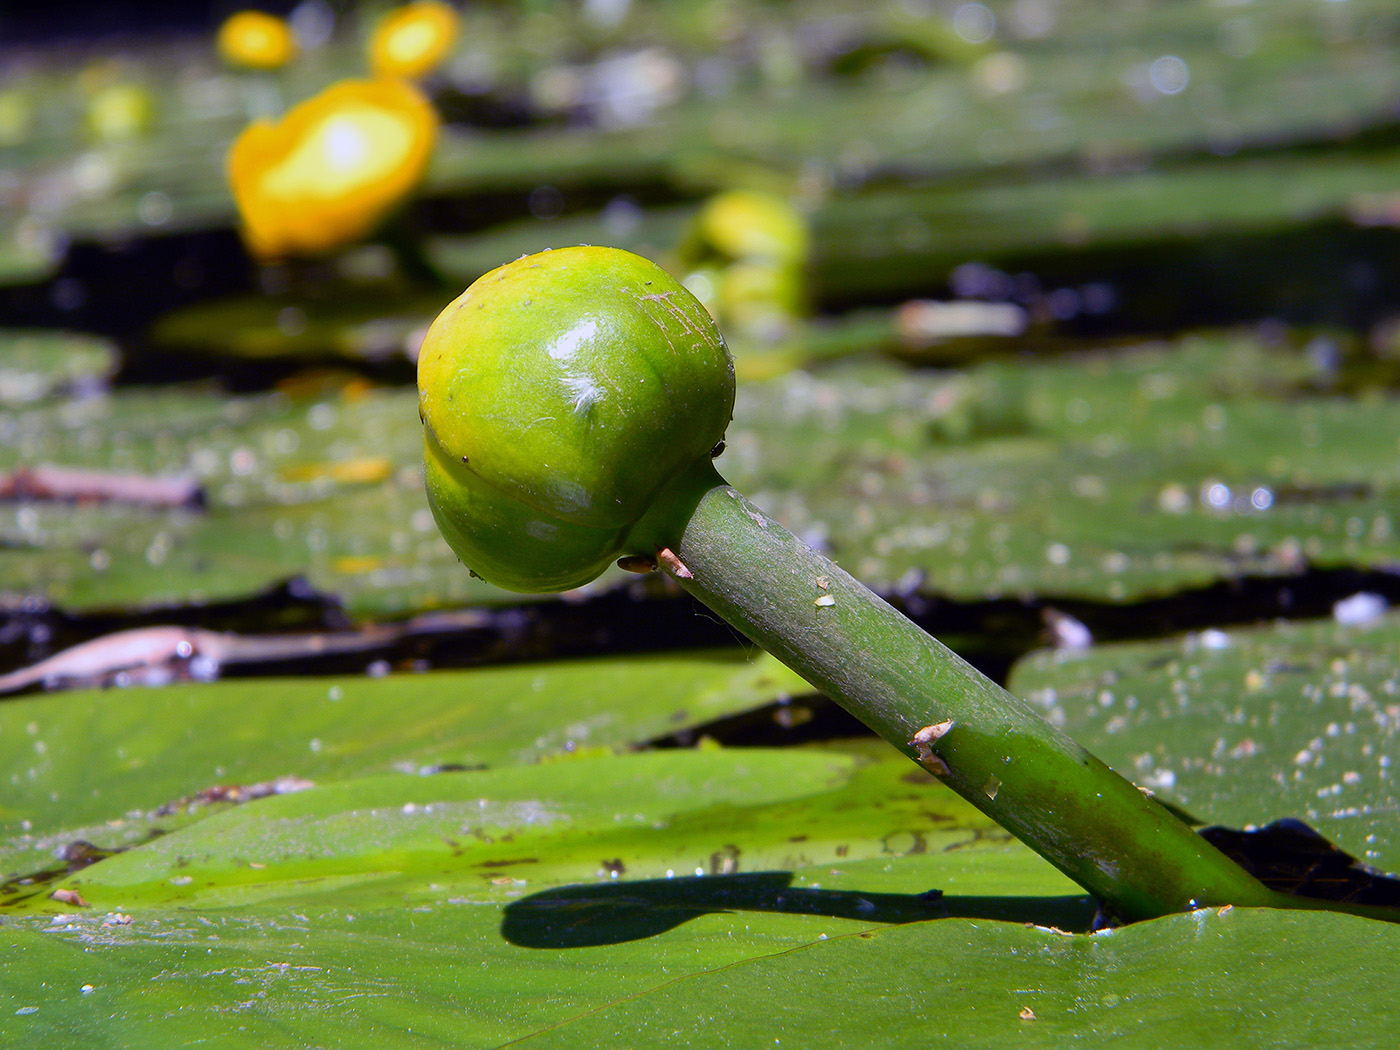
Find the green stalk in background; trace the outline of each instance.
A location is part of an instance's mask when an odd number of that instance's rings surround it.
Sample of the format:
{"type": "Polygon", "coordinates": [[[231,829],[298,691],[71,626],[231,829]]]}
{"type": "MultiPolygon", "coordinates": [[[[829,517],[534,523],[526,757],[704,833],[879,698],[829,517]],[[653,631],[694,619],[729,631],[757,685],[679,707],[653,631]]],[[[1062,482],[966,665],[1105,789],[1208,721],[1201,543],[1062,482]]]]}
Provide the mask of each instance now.
{"type": "Polygon", "coordinates": [[[425,340],[418,363],[429,503],[448,542],[471,571],[505,588],[529,592],[561,590],[588,582],[615,560],[631,570],[659,569],[1127,920],[1143,919],[1207,905],[1330,907],[1269,890],[1182,822],[825,558],[812,551],[722,480],[711,464],[733,412],[733,365],[711,318],[689,292],[647,260],[614,248],[578,247],[527,256],[485,275],[441,313],[425,340]]]}

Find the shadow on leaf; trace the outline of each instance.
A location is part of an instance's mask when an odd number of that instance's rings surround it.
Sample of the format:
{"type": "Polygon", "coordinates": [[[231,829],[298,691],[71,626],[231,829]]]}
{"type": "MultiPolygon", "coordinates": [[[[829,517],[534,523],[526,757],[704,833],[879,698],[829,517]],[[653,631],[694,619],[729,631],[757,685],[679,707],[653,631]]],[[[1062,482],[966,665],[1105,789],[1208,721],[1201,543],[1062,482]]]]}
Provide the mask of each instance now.
{"type": "Polygon", "coordinates": [[[1090,931],[1095,917],[1095,903],[1087,896],[1033,897],[946,896],[937,890],[911,895],[791,887],[792,873],[777,871],[729,875],[686,877],[559,887],[523,898],[506,906],[501,928],[503,937],[516,946],[545,949],[583,948],[622,943],[657,936],[701,915],[745,911],[827,916],[875,923],[898,924],[944,918],[973,918],[1034,924],[1074,932],[1090,931]]]}

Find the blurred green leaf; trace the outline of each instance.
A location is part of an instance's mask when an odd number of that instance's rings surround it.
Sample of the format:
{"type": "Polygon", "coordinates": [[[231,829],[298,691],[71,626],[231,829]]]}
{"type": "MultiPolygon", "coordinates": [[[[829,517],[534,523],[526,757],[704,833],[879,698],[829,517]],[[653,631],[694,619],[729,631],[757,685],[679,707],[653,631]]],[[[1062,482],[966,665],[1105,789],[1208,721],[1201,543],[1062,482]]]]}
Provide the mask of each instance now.
{"type": "Polygon", "coordinates": [[[92,393],[104,386],[116,370],[118,362],[116,349],[111,343],[96,337],[76,333],[29,330],[0,329],[0,409],[13,408],[58,395],[92,393]]]}
{"type": "MultiPolygon", "coordinates": [[[[809,541],[825,544],[849,570],[876,587],[910,586],[971,599],[1031,593],[1123,601],[1246,574],[1289,575],[1311,565],[1385,566],[1400,556],[1400,472],[1392,445],[1376,436],[1400,433],[1400,405],[1389,397],[1330,394],[1333,375],[1305,348],[1219,332],[1137,347],[1034,360],[993,360],[961,373],[920,371],[871,360],[743,384],[720,469],[732,482],[809,541]]],[[[10,439],[0,450],[0,468],[47,462],[140,473],[189,475],[205,485],[207,511],[164,511],[113,504],[0,506],[0,572],[10,590],[42,593],[63,606],[91,608],[241,596],[298,573],[360,613],[394,614],[454,604],[519,600],[468,576],[439,537],[421,491],[420,438],[414,393],[334,383],[239,398],[181,388],[125,390],[75,403],[33,406],[2,417],[10,439]]],[[[881,328],[856,322],[854,338],[881,339],[881,328]]],[[[623,576],[614,572],[589,589],[614,587],[623,576]]]]}
{"type": "Polygon", "coordinates": [[[720,471],[798,534],[827,546],[844,567],[875,587],[917,586],[966,598],[1032,594],[1127,600],[1249,574],[1292,574],[1310,565],[1389,565],[1399,556],[1400,480],[1393,442],[1377,436],[1400,433],[1400,403],[1385,397],[1349,398],[1322,392],[1330,378],[1301,348],[1270,347],[1250,335],[1213,334],[1132,349],[1041,360],[995,360],[962,373],[910,373],[872,363],[742,386],[720,471]]]}

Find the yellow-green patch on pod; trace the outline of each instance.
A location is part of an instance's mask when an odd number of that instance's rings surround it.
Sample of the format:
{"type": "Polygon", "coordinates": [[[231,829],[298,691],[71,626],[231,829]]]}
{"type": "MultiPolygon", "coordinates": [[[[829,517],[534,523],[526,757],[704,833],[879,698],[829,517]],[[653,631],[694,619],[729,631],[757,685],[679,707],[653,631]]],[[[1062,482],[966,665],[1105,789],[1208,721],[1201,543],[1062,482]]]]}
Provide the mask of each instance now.
{"type": "Polygon", "coordinates": [[[482,578],[508,589],[532,593],[559,590],[589,582],[623,551],[627,534],[666,483],[720,442],[733,412],[733,363],[714,322],[695,297],[655,264],[631,253],[607,247],[572,247],[526,256],[484,275],[439,315],[424,340],[418,363],[419,402],[425,429],[428,497],[438,525],[462,561],[482,578]]]}

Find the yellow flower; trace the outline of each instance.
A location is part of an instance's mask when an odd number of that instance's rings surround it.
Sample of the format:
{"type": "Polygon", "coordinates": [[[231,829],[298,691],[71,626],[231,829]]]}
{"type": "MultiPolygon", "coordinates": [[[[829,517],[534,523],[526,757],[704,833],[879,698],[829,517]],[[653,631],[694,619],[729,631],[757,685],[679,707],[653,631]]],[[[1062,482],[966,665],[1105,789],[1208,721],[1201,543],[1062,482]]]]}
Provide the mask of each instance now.
{"type": "Polygon", "coordinates": [[[376,76],[421,77],[436,68],[454,44],[458,33],[458,15],[453,7],[438,0],[420,0],[402,7],[386,15],[375,28],[369,44],[369,56],[371,67],[376,76]]]}
{"type": "Polygon", "coordinates": [[[280,122],[257,121],[244,130],[232,146],[228,160],[228,174],[250,251],[263,258],[322,253],[363,237],[418,184],[430,156],[437,129],[437,114],[421,91],[401,80],[343,81],[292,109],[280,122]]]}
{"type": "Polygon", "coordinates": [[[283,66],[294,57],[297,51],[296,40],[287,22],[275,16],[258,11],[246,10],[232,15],[220,27],[217,38],[217,47],[220,55],[230,65],[261,69],[271,69],[283,66]]]}

